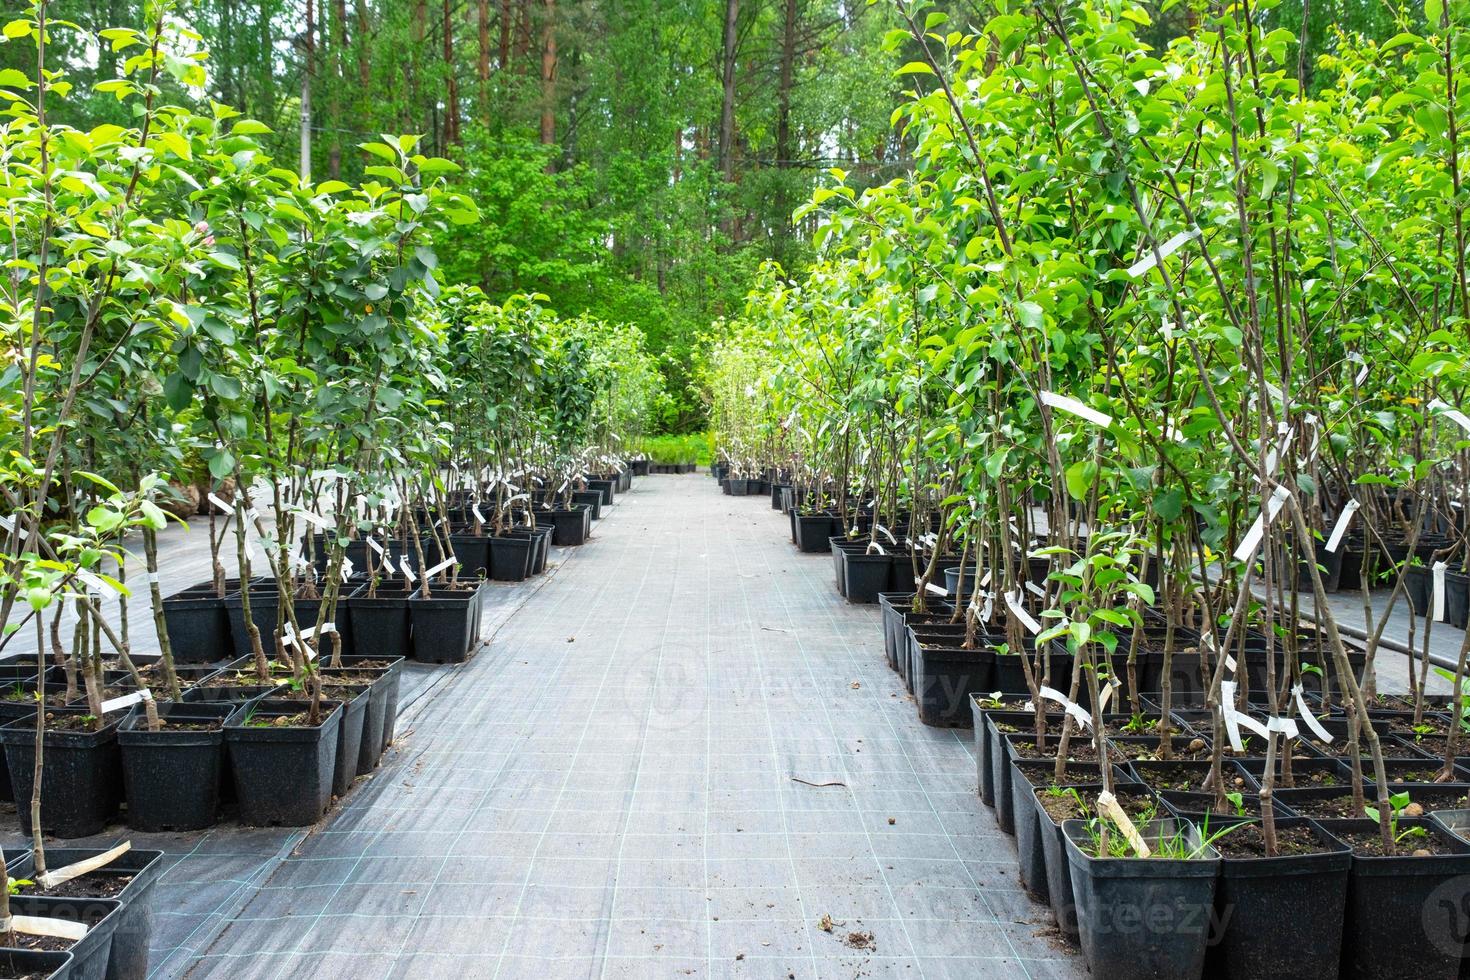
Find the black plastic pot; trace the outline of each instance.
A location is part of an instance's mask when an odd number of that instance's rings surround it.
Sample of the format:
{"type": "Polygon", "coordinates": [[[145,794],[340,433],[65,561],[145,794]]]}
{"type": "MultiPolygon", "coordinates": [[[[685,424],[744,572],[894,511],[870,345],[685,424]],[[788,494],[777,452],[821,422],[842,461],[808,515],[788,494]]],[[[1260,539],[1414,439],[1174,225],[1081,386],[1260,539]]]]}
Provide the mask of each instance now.
{"type": "Polygon", "coordinates": [[[5,948],[0,948],[0,976],[11,977],[37,977],[46,980],[66,980],[70,977],[73,958],[71,952],[51,952],[5,948]]]}
{"type": "Polygon", "coordinates": [[[497,581],[517,582],[524,580],[530,573],[534,541],[526,536],[505,535],[490,538],[490,579],[497,581]]]}
{"type": "Polygon", "coordinates": [[[605,509],[613,504],[616,492],[616,482],[612,480],[598,479],[590,479],[586,481],[588,489],[601,493],[602,504],[605,509]]]}
{"type": "Polygon", "coordinates": [[[229,619],[223,598],[217,595],[212,584],[207,582],[185,589],[163,599],[165,626],[173,658],[179,664],[212,662],[228,658],[233,651],[229,619]]]}
{"type": "MultiPolygon", "coordinates": [[[[1400,834],[1412,827],[1422,827],[1451,852],[1424,856],[1371,856],[1354,852],[1349,881],[1340,976],[1357,980],[1408,977],[1425,980],[1447,980],[1458,976],[1470,929],[1470,845],[1431,820],[1401,817],[1397,825],[1400,834]]],[[[1378,833],[1376,820],[1333,820],[1319,822],[1325,830],[1338,836],[1348,833],[1378,833]]]]}
{"type": "Polygon", "coordinates": [[[830,539],[835,529],[835,523],[830,515],[823,514],[805,515],[793,515],[795,524],[798,550],[804,553],[824,553],[830,551],[830,539]]]}
{"type": "MultiPolygon", "coordinates": [[[[78,838],[98,833],[116,816],[122,797],[121,759],[116,730],[125,713],[118,712],[110,716],[103,730],[59,731],[47,728],[44,745],[44,790],[41,797],[42,832],[61,838],[78,838]]],[[[0,727],[0,744],[4,745],[15,799],[23,833],[30,835],[35,743],[35,718],[33,714],[0,727]]],[[[48,715],[86,715],[87,708],[47,708],[48,715]]]]}
{"type": "Polygon", "coordinates": [[[590,490],[578,490],[572,492],[572,500],[575,505],[583,505],[589,508],[591,520],[600,520],[602,516],[602,506],[603,496],[600,491],[590,490]]]}
{"type": "MultiPolygon", "coordinates": [[[[1081,945],[1090,973],[1105,980],[1155,980],[1200,977],[1204,964],[1220,859],[1217,852],[1205,845],[1196,859],[1095,857],[1082,849],[1090,839],[1087,821],[1069,819],[1063,825],[1081,945]]],[[[1160,820],[1138,829],[1143,838],[1156,844],[1162,837],[1184,831],[1198,844],[1198,833],[1171,820],[1160,820]]]]}
{"type": "Polygon", "coordinates": [[[363,584],[346,600],[352,611],[355,637],[360,638],[360,643],[355,644],[357,655],[379,657],[406,657],[412,650],[409,602],[414,590],[379,586],[376,596],[369,598],[369,585],[363,584]]]}
{"type": "Polygon", "coordinates": [[[890,564],[888,556],[882,554],[848,553],[844,556],[846,589],[845,596],[849,603],[868,604],[877,602],[879,594],[888,590],[890,583],[890,564]]]}
{"type": "Polygon", "coordinates": [[[489,565],[489,539],[483,535],[467,534],[451,534],[450,542],[460,566],[458,574],[461,580],[472,580],[488,573],[489,565]]]}
{"type": "Polygon", "coordinates": [[[417,594],[409,600],[408,607],[412,628],[414,659],[420,662],[444,664],[466,662],[473,653],[478,636],[478,607],[480,603],[482,585],[466,592],[434,591],[428,600],[417,594]]]}
{"type": "MultiPolygon", "coordinates": [[[[1289,975],[1294,980],[1332,980],[1338,976],[1349,871],[1353,860],[1351,849],[1311,820],[1277,819],[1277,831],[1306,826],[1325,847],[1321,853],[1252,858],[1223,856],[1215,900],[1216,920],[1222,928],[1208,952],[1207,969],[1218,975],[1241,980],[1265,980],[1289,975]]],[[[1211,833],[1240,821],[1225,820],[1211,824],[1211,833]]]]}
{"type": "Polygon", "coordinates": [[[576,546],[584,544],[590,530],[591,513],[588,507],[575,507],[571,509],[544,511],[537,513],[538,520],[547,520],[552,524],[554,531],[552,543],[558,546],[576,546]]]}
{"type": "Polygon", "coordinates": [[[87,934],[71,946],[68,952],[72,958],[68,977],[72,980],[104,980],[108,975],[108,965],[115,931],[119,923],[122,904],[116,900],[102,899],[17,895],[10,898],[11,914],[50,918],[82,923],[88,927],[87,934]]]}
{"type": "Polygon", "coordinates": [[[920,719],[924,724],[939,727],[965,727],[973,722],[967,706],[971,695],[994,692],[995,688],[995,650],[986,644],[970,650],[959,647],[929,647],[919,644],[914,649],[915,658],[910,668],[914,678],[913,687],[920,719]]]}
{"type": "MultiPolygon", "coordinates": [[[[130,849],[103,867],[80,878],[81,883],[96,878],[126,877],[130,879],[122,890],[108,899],[118,904],[105,973],[106,980],[144,980],[148,973],[149,948],[154,924],[153,904],[154,886],[161,874],[163,852],[158,850],[130,849]]],[[[52,871],[106,852],[107,848],[46,848],[47,866],[52,871]]],[[[12,878],[27,879],[34,875],[33,853],[28,852],[9,864],[8,873],[12,878]]],[[[81,899],[59,899],[63,901],[85,901],[81,899]]]]}
{"type": "MultiPolygon", "coordinates": [[[[366,731],[372,692],[371,685],[344,685],[332,687],[331,695],[343,702],[333,772],[332,793],[340,799],[346,795],[359,772],[359,763],[364,743],[372,740],[372,733],[366,731]],[[345,695],[351,695],[349,701],[345,695]]],[[[376,738],[381,739],[381,728],[376,738]]]]}
{"type": "Polygon", "coordinates": [[[959,596],[963,590],[964,597],[968,600],[974,588],[974,583],[980,575],[977,567],[973,564],[966,566],[958,566],[944,568],[945,588],[951,596],[959,596]]]}
{"type": "Polygon", "coordinates": [[[299,701],[268,698],[239,707],[225,726],[226,742],[232,761],[241,822],[251,825],[306,826],[317,822],[330,802],[342,713],[340,702],[322,701],[323,718],[320,726],[256,726],[250,721],[299,714],[306,706],[299,701]]]}
{"type": "Polygon", "coordinates": [[[117,737],[120,748],[126,799],[128,803],[127,822],[133,829],[146,832],[199,830],[213,825],[217,816],[224,759],[223,723],[239,705],[216,702],[159,703],[158,713],[165,726],[158,732],[148,731],[145,713],[135,710],[119,725],[117,737]],[[214,723],[213,730],[171,728],[177,722],[214,723]]]}
{"type": "Polygon", "coordinates": [[[1445,575],[1445,618],[1450,624],[1459,629],[1465,629],[1470,621],[1470,576],[1448,569],[1445,575]]]}

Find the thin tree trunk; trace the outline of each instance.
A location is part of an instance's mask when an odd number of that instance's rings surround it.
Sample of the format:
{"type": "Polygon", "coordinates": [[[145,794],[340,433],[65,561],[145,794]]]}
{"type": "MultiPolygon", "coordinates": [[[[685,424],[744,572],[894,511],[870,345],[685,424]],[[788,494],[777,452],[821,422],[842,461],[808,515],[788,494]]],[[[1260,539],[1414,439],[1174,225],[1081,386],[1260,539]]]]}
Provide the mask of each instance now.
{"type": "Polygon", "coordinates": [[[445,66],[447,90],[446,94],[445,145],[460,143],[460,124],[458,82],[455,69],[454,56],[454,35],[452,15],[451,0],[443,0],[442,9],[443,31],[443,57],[445,66]]]}
{"type": "Polygon", "coordinates": [[[722,77],[722,107],[718,149],[720,170],[727,182],[734,182],[734,166],[733,162],[735,126],[734,122],[737,34],[739,11],[739,0],[726,0],[723,42],[722,77]]]}
{"type": "MultiPolygon", "coordinates": [[[[556,9],[555,0],[544,0],[544,22],[542,26],[541,96],[540,119],[540,140],[543,145],[551,145],[556,143],[555,119],[556,97],[557,44],[556,31],[556,9]]],[[[555,169],[553,161],[548,161],[547,168],[548,172],[555,169]]]]}
{"type": "Polygon", "coordinates": [[[487,122],[489,118],[490,39],[490,9],[489,0],[478,0],[477,8],[478,20],[478,94],[480,117],[487,122]]]}

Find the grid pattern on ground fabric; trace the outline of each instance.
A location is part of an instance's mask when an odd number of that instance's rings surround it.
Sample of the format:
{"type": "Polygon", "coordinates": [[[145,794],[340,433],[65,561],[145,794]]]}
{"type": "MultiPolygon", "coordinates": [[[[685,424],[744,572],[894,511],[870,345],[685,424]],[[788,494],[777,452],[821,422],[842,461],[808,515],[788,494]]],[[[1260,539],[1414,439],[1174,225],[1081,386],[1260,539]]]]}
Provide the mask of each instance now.
{"type": "Polygon", "coordinates": [[[317,831],[220,831],[174,862],[163,881],[212,888],[209,905],[161,926],[154,950],[154,976],[206,978],[386,977],[617,978],[1081,977],[1081,958],[1050,939],[1049,916],[1016,885],[1016,849],[977,800],[969,732],[926,728],[884,658],[878,608],[846,605],[834,592],[830,557],[796,554],[781,516],[758,497],[726,498],[707,476],[657,476],[638,480],[535,594],[519,597],[489,646],[464,667],[444,672],[399,723],[400,745],[317,831]]]}

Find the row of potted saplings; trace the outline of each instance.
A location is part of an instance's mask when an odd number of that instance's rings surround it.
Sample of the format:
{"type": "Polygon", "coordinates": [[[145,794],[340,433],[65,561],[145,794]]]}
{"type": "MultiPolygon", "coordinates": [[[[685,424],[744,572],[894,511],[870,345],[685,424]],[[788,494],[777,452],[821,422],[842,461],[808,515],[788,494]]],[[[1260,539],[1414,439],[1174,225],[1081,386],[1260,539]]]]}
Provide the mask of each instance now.
{"type": "MultiPolygon", "coordinates": [[[[358,597],[340,602],[332,623],[318,623],[323,602],[306,577],[290,605],[295,626],[277,624],[283,615],[276,584],[268,580],[251,583],[248,622],[239,595],[171,597],[162,604],[174,659],[175,690],[161,657],[103,655],[103,635],[116,639],[94,603],[77,603],[71,657],[64,656],[58,615],[51,634],[57,663],[16,656],[0,667],[0,742],[4,747],[0,792],[15,801],[23,830],[72,839],[98,833],[124,809],[127,824],[141,831],[186,831],[208,827],[232,804],[244,824],[310,825],[319,819],[334,796],[344,796],[357,776],[371,772],[394,733],[401,666],[407,656],[439,663],[463,662],[477,646],[486,565],[427,568],[411,589],[413,561],[427,563],[422,550],[409,549],[401,560],[407,579],[372,575],[346,583],[358,597]],[[43,684],[45,709],[42,793],[34,794],[38,687],[43,684]],[[86,693],[90,686],[102,710],[96,713],[86,693]]],[[[546,522],[524,537],[527,571],[540,572],[559,525],[546,522]]],[[[573,504],[579,541],[620,481],[616,481],[591,504],[573,504]]]]}
{"type": "MultiPolygon", "coordinates": [[[[383,539],[354,534],[345,548],[346,567],[353,571],[341,590],[334,621],[346,650],[354,645],[354,635],[372,636],[375,655],[400,656],[432,664],[461,663],[473,653],[481,584],[487,581],[515,582],[544,572],[551,546],[577,546],[587,541],[593,521],[599,519],[618,493],[631,487],[631,469],[583,481],[585,488],[572,490],[567,504],[545,500],[525,513],[534,519],[489,535],[474,502],[462,502],[446,508],[447,540],[437,530],[409,537],[409,528],[429,528],[437,519],[421,508],[411,521],[400,521],[396,535],[383,539]],[[434,589],[433,575],[444,581],[443,566],[448,562],[455,568],[449,588],[434,589]]],[[[238,579],[222,579],[181,590],[163,600],[165,624],[176,663],[211,663],[252,653],[244,607],[262,635],[270,635],[279,617],[279,586],[269,577],[254,578],[243,591],[238,579]]],[[[316,626],[323,602],[314,582],[305,575],[292,602],[297,624],[303,628],[316,626]]],[[[310,556],[319,580],[326,569],[328,546],[318,532],[305,542],[303,553],[310,556]]]]}
{"type": "MultiPolygon", "coordinates": [[[[979,794],[1003,830],[1016,836],[1020,882],[1036,901],[1048,903],[1063,934],[1080,945],[1093,975],[1114,978],[1217,975],[1233,977],[1454,977],[1460,974],[1470,936],[1470,769],[1454,763],[1450,737],[1465,721],[1462,708],[1442,698],[1420,712],[1406,699],[1379,697],[1358,730],[1370,725],[1381,743],[1390,810],[1388,845],[1381,834],[1373,763],[1360,737],[1359,792],[1355,792],[1349,715],[1319,694],[1302,695],[1309,712],[1295,718],[1272,763],[1262,732],[1270,709],[1252,701],[1239,702],[1238,744],[1221,745],[1221,781],[1211,780],[1213,717],[1199,700],[1197,678],[1178,676],[1192,686],[1176,694],[1165,747],[1158,695],[1142,696],[1140,712],[1071,715],[1048,701],[1041,716],[1024,694],[971,695],[979,794]],[[1274,855],[1268,856],[1259,792],[1268,764],[1274,764],[1274,855]],[[1107,740],[1112,790],[1105,793],[1094,724],[1107,740]]],[[[1054,659],[1050,676],[1065,676],[1071,665],[1054,659]]]]}

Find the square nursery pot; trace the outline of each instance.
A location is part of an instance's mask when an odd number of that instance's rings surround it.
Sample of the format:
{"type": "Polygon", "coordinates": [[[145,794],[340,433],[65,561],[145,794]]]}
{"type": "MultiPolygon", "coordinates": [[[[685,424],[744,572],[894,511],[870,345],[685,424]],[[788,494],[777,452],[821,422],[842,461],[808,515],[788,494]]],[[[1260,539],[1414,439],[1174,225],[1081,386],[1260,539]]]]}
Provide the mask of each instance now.
{"type": "Polygon", "coordinates": [[[240,706],[226,723],[225,737],[232,764],[241,822],[250,825],[308,826],[319,820],[330,801],[342,714],[341,703],[322,700],[323,717],[320,725],[277,726],[259,723],[298,714],[308,707],[301,701],[266,698],[240,706]]]}
{"type": "Polygon", "coordinates": [[[345,797],[359,773],[363,746],[374,738],[381,740],[381,727],[375,735],[367,730],[372,690],[371,684],[328,685],[323,696],[341,700],[343,707],[333,773],[332,793],[339,799],[345,797]]]}
{"type": "Polygon", "coordinates": [[[793,517],[796,533],[796,542],[799,550],[803,553],[824,553],[830,551],[830,541],[835,529],[835,523],[831,515],[823,514],[800,515],[796,513],[793,517]]]}
{"type": "Polygon", "coordinates": [[[463,663],[469,659],[478,638],[478,609],[481,599],[481,586],[477,585],[468,591],[448,592],[442,589],[431,592],[431,597],[426,599],[419,592],[408,602],[412,628],[414,659],[420,662],[443,664],[463,663]]]}
{"type": "Polygon", "coordinates": [[[224,762],[224,723],[239,705],[231,703],[213,702],[160,703],[157,710],[164,727],[158,732],[149,731],[145,713],[135,710],[119,725],[117,738],[120,747],[129,827],[148,832],[200,830],[212,826],[217,819],[224,762]]]}
{"type": "Polygon", "coordinates": [[[534,547],[534,543],[528,536],[504,535],[490,538],[490,579],[497,581],[518,582],[524,580],[530,573],[534,547]]]}
{"type": "Polygon", "coordinates": [[[174,661],[179,664],[208,663],[230,658],[233,651],[229,619],[224,598],[217,594],[211,582],[204,582],[162,599],[165,627],[174,661]]]}
{"type": "Polygon", "coordinates": [[[456,533],[449,537],[456,557],[460,564],[459,575],[460,579],[473,579],[489,574],[489,539],[482,535],[456,533]]]}
{"type": "Polygon", "coordinates": [[[115,931],[118,927],[122,905],[119,901],[106,899],[17,895],[10,898],[12,914],[51,918],[84,924],[88,927],[87,934],[71,946],[68,952],[72,959],[69,972],[64,975],[73,980],[102,980],[109,976],[108,967],[115,931]]]}
{"type": "Polygon", "coordinates": [[[394,584],[379,584],[374,596],[369,597],[369,584],[364,584],[354,591],[346,601],[352,610],[355,637],[360,638],[355,647],[357,654],[363,656],[394,658],[406,657],[412,653],[409,602],[414,590],[394,584]]]}
{"type": "Polygon", "coordinates": [[[573,490],[572,495],[573,504],[579,506],[586,506],[590,509],[590,520],[600,520],[602,516],[602,505],[603,497],[600,491],[588,489],[586,490],[573,490]]]}
{"type": "MultiPolygon", "coordinates": [[[[1247,857],[1223,853],[1215,905],[1220,934],[1213,939],[1207,958],[1207,969],[1214,975],[1247,980],[1266,980],[1288,974],[1295,980],[1332,980],[1338,976],[1349,874],[1353,858],[1350,848],[1314,822],[1299,818],[1277,819],[1277,832],[1305,831],[1323,848],[1319,852],[1247,857]]],[[[1227,818],[1211,825],[1211,832],[1242,821],[1227,818]]],[[[1229,844],[1229,831],[1220,840],[1222,848],[1229,844]]]]}
{"type": "Polygon", "coordinates": [[[341,677],[353,683],[370,683],[371,694],[358,764],[358,775],[365,775],[374,768],[383,751],[391,741],[396,723],[400,693],[403,658],[357,656],[353,658],[343,658],[341,668],[327,666],[322,670],[327,678],[341,677]]]}
{"type": "MultiPolygon", "coordinates": [[[[60,838],[77,838],[99,833],[117,815],[122,796],[121,758],[117,737],[118,724],[126,716],[121,711],[108,716],[102,729],[57,730],[48,725],[44,738],[44,769],[41,808],[42,832],[60,838]]],[[[14,796],[23,833],[30,836],[36,725],[34,713],[0,727],[0,741],[6,754],[14,796]]],[[[87,708],[50,707],[46,714],[54,718],[87,716],[87,708]]]]}
{"type": "MultiPolygon", "coordinates": [[[[269,653],[272,649],[280,600],[280,596],[274,579],[251,585],[249,596],[251,607],[251,618],[259,632],[263,648],[269,653]]],[[[225,599],[235,657],[250,656],[251,648],[244,613],[244,603],[239,591],[225,599]]],[[[322,599],[294,599],[293,608],[297,624],[304,630],[317,625],[322,599]]],[[[350,607],[339,603],[335,622],[342,638],[343,652],[348,654],[354,653],[350,614],[350,607]]],[[[353,589],[345,583],[341,594],[350,595],[353,589]]]]}
{"type": "Polygon", "coordinates": [[[969,702],[972,695],[991,692],[994,688],[995,650],[986,644],[968,650],[957,643],[952,647],[916,645],[911,672],[914,678],[914,691],[921,723],[936,727],[967,727],[973,722],[969,702]]]}
{"type": "Polygon", "coordinates": [[[74,958],[70,952],[64,951],[49,952],[9,948],[0,948],[0,976],[36,978],[40,980],[68,980],[71,974],[71,966],[74,958]]]}
{"type": "Polygon", "coordinates": [[[848,603],[865,604],[877,603],[879,595],[890,588],[890,562],[886,554],[878,553],[868,554],[861,551],[857,553],[848,553],[844,555],[846,590],[845,595],[848,603]]]}
{"type": "MultiPolygon", "coordinates": [[[[1405,977],[1441,980],[1458,977],[1470,924],[1470,844],[1433,821],[1419,818],[1401,818],[1396,825],[1400,834],[1412,827],[1423,827],[1445,852],[1414,857],[1412,853],[1377,857],[1354,850],[1349,881],[1340,976],[1357,980],[1405,977]]],[[[1367,820],[1321,820],[1321,827],[1352,844],[1347,835],[1378,832],[1378,822],[1367,820]]]]}
{"type": "MultiPolygon", "coordinates": [[[[147,976],[149,949],[154,923],[153,906],[154,886],[162,871],[163,852],[158,850],[130,849],[103,867],[64,884],[64,900],[76,901],[94,897],[117,902],[120,907],[114,915],[116,922],[111,935],[110,951],[104,976],[108,980],[143,980],[147,976]]],[[[106,848],[46,848],[47,867],[53,871],[104,853],[106,848]]],[[[29,852],[9,863],[8,873],[13,878],[28,879],[34,876],[33,854],[29,852]]],[[[54,898],[43,893],[30,891],[38,897],[54,898]]]]}
{"type": "Polygon", "coordinates": [[[1159,820],[1138,829],[1150,846],[1181,832],[1199,852],[1197,857],[1178,859],[1163,857],[1096,857],[1083,848],[1090,840],[1087,820],[1067,820],[1063,824],[1082,951],[1092,976],[1109,980],[1153,980],[1200,977],[1204,966],[1220,859],[1217,851],[1201,843],[1197,829],[1171,820],[1159,820]]]}
{"type": "Polygon", "coordinates": [[[602,479],[590,479],[586,481],[588,489],[599,492],[601,499],[603,508],[609,507],[613,504],[616,491],[615,481],[602,479]]]}
{"type": "Polygon", "coordinates": [[[590,508],[583,506],[576,506],[569,509],[544,511],[537,514],[538,521],[545,520],[551,523],[554,530],[552,543],[558,546],[576,546],[584,544],[590,531],[591,514],[590,508]]]}

